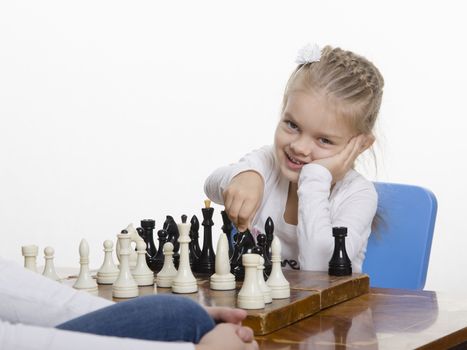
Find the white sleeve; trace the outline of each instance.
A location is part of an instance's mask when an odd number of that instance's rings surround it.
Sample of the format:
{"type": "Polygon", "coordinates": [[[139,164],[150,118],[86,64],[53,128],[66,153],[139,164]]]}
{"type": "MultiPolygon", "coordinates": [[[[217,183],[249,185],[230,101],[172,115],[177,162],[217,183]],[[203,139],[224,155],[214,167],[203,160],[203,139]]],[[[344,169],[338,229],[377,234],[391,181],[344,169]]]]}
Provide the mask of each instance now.
{"type": "Polygon", "coordinates": [[[103,336],[77,332],[19,324],[12,324],[0,320],[0,349],[5,350],[61,350],[65,349],[70,350],[96,349],[103,350],[132,350],[136,349],[141,350],[155,350],[159,349],[170,350],[195,350],[194,344],[189,343],[163,342],[150,341],[116,337],[103,336]]]}
{"type": "Polygon", "coordinates": [[[113,305],[113,302],[72,288],[47,278],[38,273],[29,270],[16,263],[0,258],[0,319],[15,323],[19,323],[49,327],[54,326],[74,318],[109,305],[113,305]]]}
{"type": "Polygon", "coordinates": [[[297,229],[299,252],[299,261],[301,269],[308,270],[326,271],[334,248],[334,239],[332,235],[332,227],[343,226],[348,228],[348,235],[346,239],[346,250],[351,261],[361,252],[366,243],[371,232],[371,224],[377,208],[377,194],[372,183],[361,178],[348,185],[345,191],[339,194],[339,199],[336,198],[335,212],[331,213],[329,201],[332,176],[328,169],[318,164],[308,164],[302,170],[300,175],[298,192],[299,202],[298,225],[297,229]]]}
{"type": "Polygon", "coordinates": [[[206,179],[204,187],[205,195],[217,204],[223,204],[223,196],[222,194],[224,190],[235,176],[242,172],[252,170],[258,172],[265,183],[270,175],[275,163],[273,146],[264,146],[261,148],[251,152],[241,158],[239,162],[226,166],[221,167],[217,169],[206,179]]]}

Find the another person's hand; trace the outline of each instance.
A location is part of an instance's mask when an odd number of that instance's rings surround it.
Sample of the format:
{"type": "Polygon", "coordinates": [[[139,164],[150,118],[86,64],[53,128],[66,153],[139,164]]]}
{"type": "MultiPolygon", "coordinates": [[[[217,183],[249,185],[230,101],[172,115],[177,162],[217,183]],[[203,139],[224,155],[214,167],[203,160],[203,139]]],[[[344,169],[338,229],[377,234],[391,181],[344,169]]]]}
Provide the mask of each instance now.
{"type": "Polygon", "coordinates": [[[258,345],[256,341],[244,342],[238,335],[239,329],[241,329],[241,326],[230,323],[220,323],[212,330],[203,336],[200,341],[195,347],[196,350],[216,350],[220,349],[227,350],[259,350],[258,345]]]}
{"type": "Polygon", "coordinates": [[[261,175],[254,171],[245,171],[235,176],[223,192],[224,203],[225,209],[230,219],[241,233],[247,229],[248,229],[261,203],[264,189],[264,184],[261,175]]]}
{"type": "Polygon", "coordinates": [[[361,134],[351,139],[342,151],[333,156],[316,160],[311,163],[323,165],[332,173],[332,184],[333,184],[342,179],[345,175],[352,167],[358,156],[372,145],[375,139],[373,135],[369,134],[361,134]]]}
{"type": "MultiPolygon", "coordinates": [[[[245,310],[241,309],[226,307],[205,307],[206,310],[211,317],[218,323],[224,322],[226,323],[230,323],[241,326],[241,322],[246,318],[247,314],[245,310]]],[[[254,334],[251,328],[247,327],[240,327],[237,331],[237,335],[245,342],[251,342],[254,338],[254,334]]]]}

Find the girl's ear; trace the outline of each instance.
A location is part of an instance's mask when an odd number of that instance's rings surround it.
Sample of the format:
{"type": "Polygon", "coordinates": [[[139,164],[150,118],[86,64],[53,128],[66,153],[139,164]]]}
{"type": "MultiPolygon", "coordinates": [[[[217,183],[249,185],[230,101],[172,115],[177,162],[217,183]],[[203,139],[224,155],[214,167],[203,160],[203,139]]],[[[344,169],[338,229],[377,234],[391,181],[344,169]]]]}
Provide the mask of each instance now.
{"type": "Polygon", "coordinates": [[[375,140],[375,136],[371,133],[369,133],[365,135],[365,139],[363,143],[362,144],[361,148],[362,148],[361,152],[362,152],[366,150],[372,146],[375,140]]]}

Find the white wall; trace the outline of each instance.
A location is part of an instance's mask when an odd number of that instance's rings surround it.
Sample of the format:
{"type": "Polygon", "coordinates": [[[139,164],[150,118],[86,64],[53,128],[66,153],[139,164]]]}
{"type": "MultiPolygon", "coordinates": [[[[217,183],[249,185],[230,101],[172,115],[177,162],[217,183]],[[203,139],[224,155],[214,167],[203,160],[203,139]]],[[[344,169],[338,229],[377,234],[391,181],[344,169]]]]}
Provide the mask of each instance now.
{"type": "MultiPolygon", "coordinates": [[[[78,267],[78,247],[81,237],[90,242],[92,266],[97,268],[101,262],[103,240],[111,238],[129,223],[145,218],[155,218],[159,230],[166,215],[201,214],[204,179],[215,167],[235,161],[249,150],[271,142],[285,82],[293,68],[296,52],[304,44],[311,41],[350,49],[371,59],[382,70],[386,83],[384,101],[381,112],[381,134],[377,176],[370,170],[364,172],[373,180],[418,184],[429,188],[438,196],[439,208],[426,289],[467,291],[467,276],[465,206],[467,191],[465,183],[467,143],[465,139],[465,85],[467,81],[464,9],[462,2],[396,1],[377,2],[373,1],[332,2],[322,1],[160,1],[2,1],[0,9],[0,255],[22,263],[20,245],[35,243],[42,249],[49,244],[56,249],[56,265],[78,267]]],[[[218,210],[214,221],[219,232],[221,220],[218,210]]]]}

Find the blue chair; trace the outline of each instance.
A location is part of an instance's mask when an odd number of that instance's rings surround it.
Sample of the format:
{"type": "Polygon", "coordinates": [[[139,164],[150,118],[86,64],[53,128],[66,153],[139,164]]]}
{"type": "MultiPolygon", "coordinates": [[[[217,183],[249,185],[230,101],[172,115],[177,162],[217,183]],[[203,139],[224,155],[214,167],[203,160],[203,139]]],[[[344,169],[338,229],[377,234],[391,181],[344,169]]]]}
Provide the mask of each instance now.
{"type": "Polygon", "coordinates": [[[378,212],[382,219],[370,237],[367,248],[366,257],[362,268],[363,272],[369,275],[371,287],[394,288],[417,290],[422,290],[425,284],[437,211],[437,200],[432,192],[422,187],[408,185],[376,182],[375,186],[378,193],[378,212]]]}

